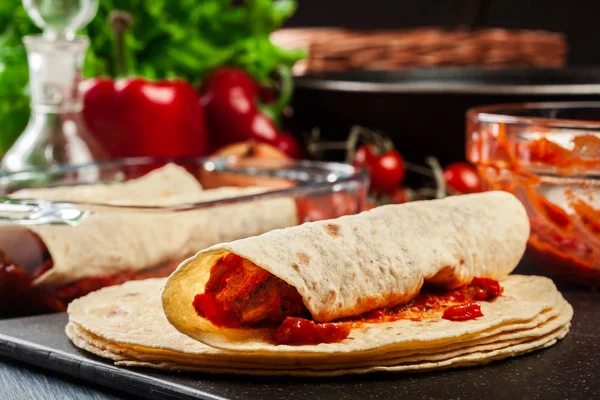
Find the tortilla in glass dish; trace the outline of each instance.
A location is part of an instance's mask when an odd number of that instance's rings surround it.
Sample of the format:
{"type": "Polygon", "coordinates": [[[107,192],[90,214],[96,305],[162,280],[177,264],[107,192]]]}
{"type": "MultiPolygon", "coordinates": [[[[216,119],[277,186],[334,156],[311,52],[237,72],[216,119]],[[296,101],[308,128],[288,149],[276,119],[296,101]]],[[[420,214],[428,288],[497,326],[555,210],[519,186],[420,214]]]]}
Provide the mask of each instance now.
{"type": "Polygon", "coordinates": [[[168,164],[137,179],[122,183],[88,185],[69,187],[26,189],[15,192],[10,197],[93,203],[99,206],[87,204],[82,206],[92,212],[75,225],[30,225],[22,228],[34,233],[43,242],[53,263],[41,273],[36,275],[33,284],[37,286],[60,286],[88,278],[109,276],[123,272],[135,273],[175,260],[179,261],[195,253],[197,249],[221,242],[258,234],[274,229],[297,224],[296,208],[293,198],[278,198],[182,212],[166,209],[159,212],[132,208],[126,206],[173,206],[238,197],[265,192],[266,188],[254,187],[238,188],[232,187],[204,190],[198,181],[185,169],[174,164],[168,164]],[[117,205],[125,207],[103,207],[99,204],[117,205]]]}

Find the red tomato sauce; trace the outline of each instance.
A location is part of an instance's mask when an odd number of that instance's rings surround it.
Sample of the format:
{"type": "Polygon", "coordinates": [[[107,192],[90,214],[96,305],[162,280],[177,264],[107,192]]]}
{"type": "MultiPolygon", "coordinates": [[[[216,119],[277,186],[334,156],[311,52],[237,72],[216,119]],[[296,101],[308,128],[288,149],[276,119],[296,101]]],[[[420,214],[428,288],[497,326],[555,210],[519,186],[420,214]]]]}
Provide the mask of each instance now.
{"type": "Polygon", "coordinates": [[[540,266],[555,278],[568,280],[579,284],[600,286],[600,269],[591,266],[594,260],[587,257],[583,259],[572,255],[566,252],[541,243],[534,238],[530,240],[526,254],[535,264],[540,266]]]}
{"type": "Polygon", "coordinates": [[[452,321],[464,321],[478,318],[483,316],[479,303],[466,303],[468,304],[450,306],[444,310],[442,318],[452,321]]]}
{"type": "Polygon", "coordinates": [[[347,338],[353,328],[361,324],[369,324],[404,320],[421,321],[427,319],[441,318],[453,321],[465,321],[475,319],[484,316],[477,301],[491,301],[502,294],[503,289],[497,281],[487,278],[474,278],[470,285],[451,291],[435,291],[431,289],[425,289],[413,300],[407,304],[377,309],[355,317],[347,318],[334,322],[318,323],[303,318],[287,317],[277,329],[273,337],[275,344],[301,345],[338,342],[347,338]]]}
{"type": "Polygon", "coordinates": [[[145,279],[166,277],[170,275],[184,259],[166,263],[153,269],[138,271],[127,271],[108,276],[103,276],[84,279],[79,281],[56,288],[54,292],[56,297],[62,301],[67,303],[74,299],[88,294],[104,287],[118,285],[133,280],[141,280],[145,279]]]}
{"type": "Polygon", "coordinates": [[[541,181],[539,176],[526,172],[531,168],[550,167],[555,175],[568,177],[582,175],[588,170],[600,168],[600,138],[590,135],[581,135],[573,138],[569,149],[545,138],[523,142],[511,143],[506,134],[504,125],[498,123],[496,133],[483,131],[478,140],[471,142],[467,151],[468,158],[479,166],[480,175],[489,189],[497,189],[513,192],[525,205],[531,222],[531,233],[528,243],[527,255],[541,268],[554,277],[584,284],[600,286],[600,210],[593,207],[590,203],[590,198],[595,197],[594,188],[582,183],[577,193],[557,183],[557,189],[563,189],[567,207],[556,204],[546,198],[539,189],[541,181]]]}
{"type": "Polygon", "coordinates": [[[273,339],[276,344],[295,345],[313,345],[323,343],[334,343],[342,341],[348,337],[352,328],[352,324],[347,322],[336,322],[322,323],[318,324],[311,320],[297,317],[286,317],[285,319],[277,329],[273,335],[273,339]]]}
{"type": "MultiPolygon", "coordinates": [[[[167,277],[175,270],[182,260],[177,260],[149,270],[134,272],[128,271],[114,275],[88,278],[62,286],[42,288],[33,285],[34,278],[22,268],[0,261],[0,315],[9,317],[66,311],[67,304],[74,299],[85,295],[103,287],[117,285],[130,280],[136,280],[152,278],[167,277]]],[[[52,267],[52,260],[48,259],[41,267],[41,271],[46,271],[52,267]]],[[[37,276],[42,275],[38,272],[37,276]]]]}
{"type": "Polygon", "coordinates": [[[247,260],[230,253],[212,267],[209,280],[206,284],[204,293],[196,295],[193,301],[193,305],[198,315],[206,318],[216,325],[222,327],[237,328],[241,327],[254,328],[276,328],[270,339],[277,344],[302,345],[339,342],[348,337],[353,327],[359,324],[389,322],[404,319],[418,321],[430,318],[442,318],[454,321],[463,321],[478,318],[483,316],[478,302],[493,300],[502,294],[503,289],[497,281],[487,278],[474,278],[470,284],[454,290],[444,291],[426,288],[414,299],[406,304],[374,310],[358,316],[325,323],[317,323],[311,319],[310,315],[296,289],[247,260]]]}
{"type": "Polygon", "coordinates": [[[309,222],[337,218],[346,215],[356,214],[367,208],[367,204],[363,204],[363,199],[359,196],[354,196],[353,194],[341,192],[336,193],[306,196],[298,196],[296,199],[297,218],[299,223],[309,222]]]}
{"type": "Polygon", "coordinates": [[[242,326],[259,328],[280,323],[288,316],[307,316],[308,314],[296,289],[253,263],[236,255],[229,253],[212,267],[209,280],[205,286],[205,292],[194,297],[193,305],[197,314],[208,319],[217,326],[236,328],[242,326]]]}

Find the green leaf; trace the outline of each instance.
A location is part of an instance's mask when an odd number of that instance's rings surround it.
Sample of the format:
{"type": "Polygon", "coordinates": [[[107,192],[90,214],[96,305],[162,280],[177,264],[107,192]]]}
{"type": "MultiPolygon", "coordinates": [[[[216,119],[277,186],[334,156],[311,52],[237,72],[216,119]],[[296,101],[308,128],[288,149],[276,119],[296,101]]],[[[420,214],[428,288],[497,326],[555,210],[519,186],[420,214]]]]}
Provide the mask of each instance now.
{"type": "MultiPolygon", "coordinates": [[[[110,12],[117,9],[131,13],[134,23],[126,38],[127,51],[126,60],[130,74],[153,79],[183,79],[196,84],[213,69],[225,65],[239,66],[247,71],[256,79],[265,84],[271,84],[271,74],[280,65],[291,66],[306,55],[301,51],[289,51],[273,45],[269,39],[269,34],[281,26],[296,11],[297,0],[246,0],[242,1],[224,0],[99,0],[98,14],[82,32],[90,36],[91,43],[87,53],[83,72],[85,77],[102,76],[114,76],[114,35],[107,21],[110,12]]],[[[20,0],[0,0],[0,154],[4,153],[25,127],[29,113],[29,100],[27,92],[28,74],[26,53],[22,41],[23,36],[39,32],[26,13],[20,0]]]]}

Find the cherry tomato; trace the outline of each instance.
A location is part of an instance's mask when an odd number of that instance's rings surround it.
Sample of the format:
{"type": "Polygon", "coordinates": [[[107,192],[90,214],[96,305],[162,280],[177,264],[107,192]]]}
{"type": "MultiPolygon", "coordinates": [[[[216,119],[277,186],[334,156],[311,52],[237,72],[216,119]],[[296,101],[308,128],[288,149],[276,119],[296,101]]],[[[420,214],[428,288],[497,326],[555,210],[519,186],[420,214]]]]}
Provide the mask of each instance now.
{"type": "Polygon", "coordinates": [[[405,169],[404,162],[400,154],[396,150],[391,149],[381,154],[377,154],[374,150],[372,146],[366,145],[362,145],[357,150],[353,162],[354,167],[364,168],[369,172],[371,181],[371,191],[375,192],[392,193],[405,177],[405,169]]]}
{"type": "Polygon", "coordinates": [[[481,180],[476,170],[471,165],[460,162],[449,164],[445,169],[443,174],[445,182],[448,187],[461,194],[481,192],[482,191],[481,180]]]}
{"type": "Polygon", "coordinates": [[[377,207],[377,205],[373,203],[367,201],[364,206],[363,209],[363,211],[368,211],[377,207]]]}
{"type": "Polygon", "coordinates": [[[413,194],[409,189],[401,187],[399,188],[398,188],[392,193],[391,198],[391,202],[394,204],[401,204],[406,203],[411,201],[413,197],[413,194]]]}

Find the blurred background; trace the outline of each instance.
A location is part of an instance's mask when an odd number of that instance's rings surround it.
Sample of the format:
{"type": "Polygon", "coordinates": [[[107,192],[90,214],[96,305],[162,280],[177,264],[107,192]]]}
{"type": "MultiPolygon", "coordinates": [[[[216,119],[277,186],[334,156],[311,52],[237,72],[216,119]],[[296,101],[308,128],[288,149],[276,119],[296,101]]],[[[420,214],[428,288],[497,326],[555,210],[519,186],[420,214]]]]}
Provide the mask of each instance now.
{"type": "MultiPolygon", "coordinates": [[[[501,103],[599,100],[600,96],[600,55],[596,48],[600,35],[596,21],[600,6],[598,2],[492,0],[422,1],[373,0],[367,4],[357,0],[243,0],[168,1],[132,0],[4,0],[0,6],[0,152],[3,170],[11,170],[135,156],[175,156],[238,155],[248,144],[222,151],[222,147],[256,140],[290,157],[353,162],[354,153],[361,142],[372,145],[377,136],[376,153],[395,148],[407,162],[422,165],[433,155],[442,166],[465,161],[465,113],[470,107],[501,103]],[[242,86],[251,113],[239,113],[229,95],[242,86]],[[47,110],[31,114],[31,103],[47,110]],[[76,126],[77,140],[64,129],[76,126]],[[152,95],[158,89],[169,104],[152,95]],[[56,37],[70,46],[57,45],[56,37]],[[42,60],[30,64],[27,57],[42,60]],[[127,84],[114,84],[125,77],[127,84]],[[84,39],[72,41],[76,34],[84,39]]],[[[421,186],[419,174],[408,176],[406,184],[421,186]]]]}
{"type": "MultiPolygon", "coordinates": [[[[434,154],[442,164],[464,159],[464,113],[474,105],[531,101],[595,100],[600,90],[599,52],[595,50],[600,37],[595,21],[600,9],[598,2],[492,0],[422,1],[377,0],[366,3],[356,0],[287,0],[205,1],[75,0],[5,0],[0,6],[0,155],[6,153],[17,137],[21,137],[30,118],[31,89],[24,38],[74,17],[76,11],[89,9],[85,19],[76,26],[77,33],[89,37],[84,63],[73,66],[77,53],[48,60],[48,65],[65,71],[75,67],[72,79],[78,79],[78,69],[84,78],[83,125],[107,148],[109,158],[146,155],[204,155],[246,137],[244,131],[222,142],[222,131],[232,130],[212,115],[212,106],[205,104],[206,117],[178,116],[179,125],[206,125],[208,148],[202,143],[193,146],[157,145],[160,127],[171,127],[174,121],[144,119],[146,127],[135,135],[131,121],[123,121],[119,128],[116,117],[99,104],[107,86],[93,84],[89,78],[139,77],[152,80],[184,79],[196,89],[207,85],[207,75],[225,66],[238,67],[272,93],[268,100],[261,91],[261,103],[280,99],[283,106],[269,112],[275,124],[294,136],[271,144],[294,157],[302,157],[348,160],[345,142],[353,126],[361,126],[389,136],[405,157],[417,163],[434,154]],[[125,31],[118,33],[110,17],[124,11],[125,31]],[[288,85],[281,76],[281,67],[292,68],[295,80],[288,85]],[[42,20],[34,18],[36,6],[41,12],[42,20]],[[60,60],[73,60],[70,65],[58,65],[60,60]],[[149,145],[134,147],[143,140],[149,145]],[[128,131],[126,136],[113,132],[128,131]]],[[[8,157],[3,167],[12,170],[44,165],[31,162],[47,156],[23,156],[34,151],[20,148],[20,160],[8,157]]],[[[70,163],[65,144],[55,144],[55,163],[70,163]]],[[[52,82],[55,92],[69,92],[74,82],[52,82]]],[[[38,78],[32,94],[48,91],[38,78]]],[[[96,145],[90,145],[90,155],[76,160],[95,159],[96,145]]],[[[116,99],[103,98],[103,103],[116,103],[116,99]]]]}
{"type": "MultiPolygon", "coordinates": [[[[418,1],[400,0],[373,0],[367,3],[357,0],[302,0],[296,13],[285,25],[290,27],[325,26],[340,26],[355,29],[391,29],[412,28],[424,26],[447,26],[456,22],[460,17],[464,6],[475,2],[467,0],[450,1],[422,0],[418,1]]],[[[600,65],[600,53],[597,48],[600,38],[600,31],[597,27],[600,10],[600,3],[593,1],[542,0],[503,0],[487,2],[485,11],[480,20],[481,26],[500,27],[511,29],[541,29],[564,33],[568,42],[569,50],[568,65],[600,65]]]]}
{"type": "MultiPolygon", "coordinates": [[[[298,201],[298,222],[311,221],[350,214],[381,205],[500,189],[515,193],[526,206],[532,227],[531,252],[541,265],[556,265],[554,273],[600,282],[600,183],[600,63],[598,18],[600,3],[553,0],[420,0],[1,0],[0,9],[0,189],[6,196],[21,188],[77,185],[134,179],[171,159],[193,172],[204,187],[261,185],[280,188],[283,165],[292,165],[290,175],[309,177],[304,181],[285,182],[286,187],[328,180],[331,193],[303,194],[298,201]],[[316,174],[314,170],[338,165],[319,161],[343,161],[369,173],[370,184],[359,173],[360,185],[345,193],[335,181],[345,174],[316,174]],[[232,156],[244,177],[231,173],[229,163],[215,171],[212,158],[232,156]],[[269,168],[247,168],[276,160],[269,168]],[[261,178],[277,176],[273,186],[261,178]]],[[[12,279],[27,287],[53,263],[43,245],[39,262],[12,279]]],[[[94,287],[125,278],[119,274],[94,281],[94,287]]],[[[79,294],[92,287],[85,280],[73,283],[79,294]]],[[[338,168],[355,171],[346,164],[338,168]]]]}

